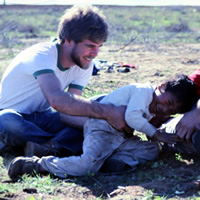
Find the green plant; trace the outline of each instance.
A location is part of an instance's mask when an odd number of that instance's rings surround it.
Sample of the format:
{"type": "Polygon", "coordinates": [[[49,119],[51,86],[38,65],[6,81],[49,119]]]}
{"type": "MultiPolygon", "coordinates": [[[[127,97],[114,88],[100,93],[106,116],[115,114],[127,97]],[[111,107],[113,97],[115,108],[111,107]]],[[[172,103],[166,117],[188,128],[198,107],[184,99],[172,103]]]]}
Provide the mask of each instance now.
{"type": "Polygon", "coordinates": [[[181,161],[183,161],[183,159],[180,153],[175,153],[175,156],[176,160],[181,161]]]}

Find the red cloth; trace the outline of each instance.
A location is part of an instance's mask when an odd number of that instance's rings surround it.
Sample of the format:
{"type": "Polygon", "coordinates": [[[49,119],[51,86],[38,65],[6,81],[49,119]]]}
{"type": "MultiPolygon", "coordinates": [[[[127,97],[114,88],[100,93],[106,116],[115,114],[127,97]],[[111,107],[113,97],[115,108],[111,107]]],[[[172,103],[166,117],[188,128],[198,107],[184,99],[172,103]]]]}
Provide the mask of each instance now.
{"type": "Polygon", "coordinates": [[[195,71],[190,75],[189,74],[189,78],[197,85],[197,93],[199,97],[200,95],[200,69],[198,69],[195,71]]]}

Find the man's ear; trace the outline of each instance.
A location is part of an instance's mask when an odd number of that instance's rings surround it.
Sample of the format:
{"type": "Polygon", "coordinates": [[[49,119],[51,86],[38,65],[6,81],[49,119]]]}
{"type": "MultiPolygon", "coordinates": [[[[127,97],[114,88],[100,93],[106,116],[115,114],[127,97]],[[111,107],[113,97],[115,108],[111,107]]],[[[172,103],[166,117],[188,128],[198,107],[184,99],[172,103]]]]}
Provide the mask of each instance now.
{"type": "Polygon", "coordinates": [[[71,46],[72,44],[72,40],[69,39],[65,39],[65,44],[66,42],[67,46],[71,46]]]}

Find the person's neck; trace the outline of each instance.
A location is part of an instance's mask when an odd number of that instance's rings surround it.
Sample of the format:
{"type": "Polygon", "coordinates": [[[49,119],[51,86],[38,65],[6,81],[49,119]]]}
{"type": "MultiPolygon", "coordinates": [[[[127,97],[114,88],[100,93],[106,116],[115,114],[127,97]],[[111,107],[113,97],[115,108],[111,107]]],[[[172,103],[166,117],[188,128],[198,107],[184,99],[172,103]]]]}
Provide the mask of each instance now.
{"type": "Polygon", "coordinates": [[[66,45],[64,44],[60,44],[60,57],[59,55],[60,62],[63,68],[67,69],[68,68],[72,67],[74,64],[72,60],[71,59],[70,53],[66,45]]]}

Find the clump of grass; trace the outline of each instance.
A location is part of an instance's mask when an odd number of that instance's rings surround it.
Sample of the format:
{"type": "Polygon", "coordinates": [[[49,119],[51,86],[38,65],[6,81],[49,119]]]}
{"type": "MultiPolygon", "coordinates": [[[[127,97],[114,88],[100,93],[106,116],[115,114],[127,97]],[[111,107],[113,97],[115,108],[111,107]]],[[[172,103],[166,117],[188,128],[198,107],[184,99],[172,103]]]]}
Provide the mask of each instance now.
{"type": "Polygon", "coordinates": [[[177,32],[175,33],[184,32],[190,32],[191,31],[187,24],[182,22],[178,24],[173,24],[169,26],[166,27],[166,30],[170,32],[177,32]]]}

